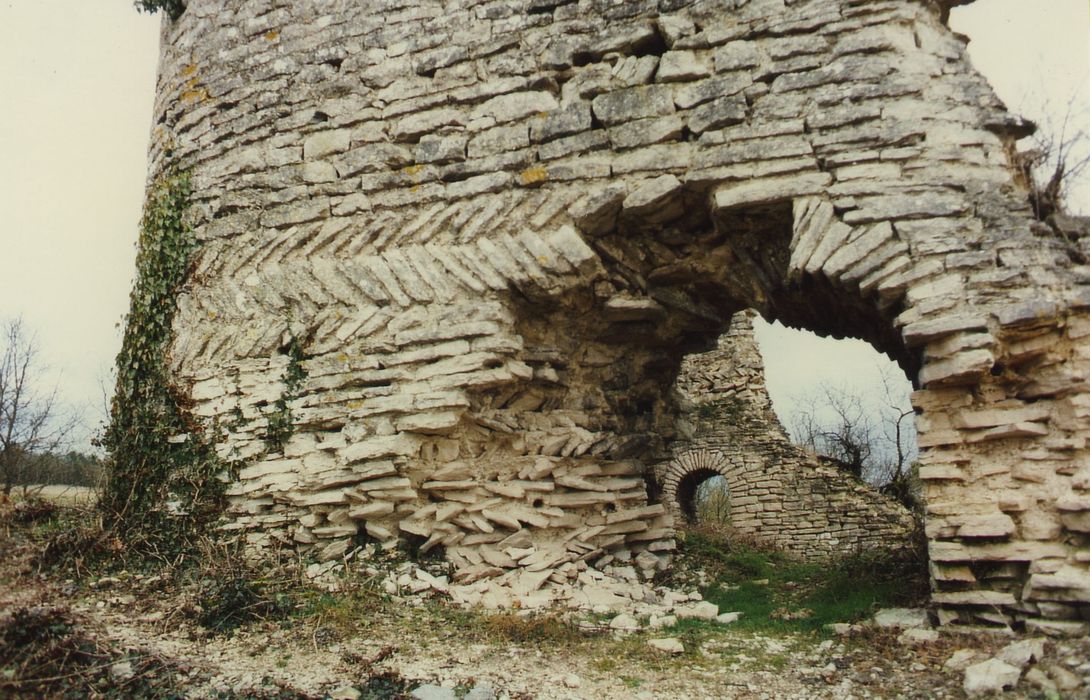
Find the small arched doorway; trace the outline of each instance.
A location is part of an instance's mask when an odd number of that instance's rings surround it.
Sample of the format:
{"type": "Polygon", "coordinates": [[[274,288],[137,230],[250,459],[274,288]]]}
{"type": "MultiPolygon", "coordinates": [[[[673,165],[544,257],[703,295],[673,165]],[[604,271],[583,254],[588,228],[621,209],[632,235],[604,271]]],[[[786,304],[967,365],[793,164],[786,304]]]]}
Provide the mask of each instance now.
{"type": "Polygon", "coordinates": [[[711,487],[717,491],[716,496],[726,501],[718,504],[716,510],[722,516],[718,519],[723,522],[729,521],[730,505],[730,487],[727,475],[728,462],[720,452],[704,449],[695,449],[680,454],[669,465],[665,479],[663,494],[663,501],[679,521],[694,525],[701,522],[700,512],[703,499],[707,497],[707,492],[711,487]]]}

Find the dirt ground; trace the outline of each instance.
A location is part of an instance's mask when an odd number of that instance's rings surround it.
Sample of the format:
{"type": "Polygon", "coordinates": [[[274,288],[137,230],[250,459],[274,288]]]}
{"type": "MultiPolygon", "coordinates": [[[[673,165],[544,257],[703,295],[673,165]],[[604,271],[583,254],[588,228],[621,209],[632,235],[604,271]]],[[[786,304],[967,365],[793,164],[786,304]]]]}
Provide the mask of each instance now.
{"type": "MultiPolygon", "coordinates": [[[[847,636],[756,633],[722,629],[678,636],[686,652],[673,656],[649,648],[650,630],[614,639],[606,629],[534,626],[518,616],[459,611],[440,599],[369,596],[358,606],[343,602],[363,598],[317,592],[304,595],[309,604],[288,615],[264,615],[229,632],[215,633],[200,625],[201,598],[189,587],[161,572],[129,573],[75,579],[37,573],[35,562],[44,541],[41,524],[11,525],[0,527],[0,634],[0,697],[295,698],[397,698],[423,683],[452,687],[459,698],[474,688],[472,697],[574,699],[695,698],[963,698],[961,671],[944,670],[944,664],[960,649],[976,650],[982,660],[1012,640],[1000,635],[940,635],[938,640],[910,646],[897,640],[897,632],[864,629],[847,636]],[[29,654],[46,640],[50,654],[29,654]]],[[[1075,677],[1080,687],[1057,691],[1024,680],[1003,696],[1013,698],[1090,698],[1090,640],[1049,641],[1042,669],[1057,664],[1075,677]]]]}

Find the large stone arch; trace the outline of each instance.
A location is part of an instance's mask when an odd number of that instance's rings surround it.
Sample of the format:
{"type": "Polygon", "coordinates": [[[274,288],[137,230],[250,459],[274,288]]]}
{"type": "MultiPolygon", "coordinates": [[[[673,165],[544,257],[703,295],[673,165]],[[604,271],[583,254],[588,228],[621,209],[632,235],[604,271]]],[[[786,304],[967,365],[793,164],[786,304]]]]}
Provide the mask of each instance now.
{"type": "Polygon", "coordinates": [[[192,174],[199,253],[176,313],[171,369],[222,455],[244,464],[230,492],[232,524],[258,546],[277,540],[331,554],[360,531],[387,543],[408,532],[445,549],[465,581],[513,570],[565,579],[620,550],[640,555],[645,569],[664,566],[673,531],[660,503],[649,503],[641,478],[677,436],[668,388],[685,353],[709,347],[735,311],[746,308],[824,333],[864,336],[915,374],[936,594],[952,620],[1077,626],[1090,595],[1086,556],[1087,314],[1090,301],[1079,245],[1034,219],[1011,163],[1015,139],[1026,132],[970,66],[961,40],[944,27],[943,2],[854,0],[580,3],[534,0],[480,3],[191,0],[179,20],[164,22],[152,171],[173,157],[192,174]],[[265,440],[278,401],[288,408],[295,434],[280,449],[265,440]],[[290,345],[301,348],[306,376],[296,389],[283,383],[290,345]]]}
{"type": "Polygon", "coordinates": [[[674,387],[680,410],[677,439],[672,443],[672,460],[655,467],[656,478],[662,482],[662,501],[680,521],[694,521],[691,500],[695,485],[712,474],[724,476],[730,503],[730,526],[738,533],[801,558],[816,561],[867,551],[904,549],[913,545],[916,525],[906,508],[850,475],[834,463],[792,443],[774,411],[765,384],[763,361],[753,333],[751,311],[737,313],[714,349],[685,357],[674,387]]]}

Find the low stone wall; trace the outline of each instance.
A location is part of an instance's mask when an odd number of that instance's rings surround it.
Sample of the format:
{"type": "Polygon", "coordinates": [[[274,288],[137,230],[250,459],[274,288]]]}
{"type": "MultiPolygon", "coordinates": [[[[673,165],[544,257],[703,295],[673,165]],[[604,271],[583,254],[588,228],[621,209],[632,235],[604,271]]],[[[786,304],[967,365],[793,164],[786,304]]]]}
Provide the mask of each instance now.
{"type": "Polygon", "coordinates": [[[721,337],[715,350],[686,357],[676,384],[682,410],[680,437],[673,447],[673,459],[657,467],[657,477],[662,485],[662,502],[682,520],[697,483],[710,475],[724,476],[729,494],[730,525],[740,532],[801,558],[815,560],[867,550],[892,549],[907,546],[915,524],[903,506],[808,451],[792,444],[774,412],[766,389],[762,359],[753,335],[752,314],[745,312],[734,315],[729,330],[721,337]]]}

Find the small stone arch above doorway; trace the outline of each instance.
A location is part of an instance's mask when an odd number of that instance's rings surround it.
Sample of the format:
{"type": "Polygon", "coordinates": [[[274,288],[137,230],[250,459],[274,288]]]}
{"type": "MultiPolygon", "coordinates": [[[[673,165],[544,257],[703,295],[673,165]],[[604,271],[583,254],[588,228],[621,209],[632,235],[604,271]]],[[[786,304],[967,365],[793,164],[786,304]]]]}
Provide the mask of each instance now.
{"type": "Polygon", "coordinates": [[[669,465],[664,483],[663,500],[678,522],[696,523],[697,519],[697,506],[696,499],[698,487],[707,479],[722,475],[727,481],[728,494],[733,491],[730,477],[730,464],[720,451],[705,449],[696,449],[679,454],[669,465]]]}

